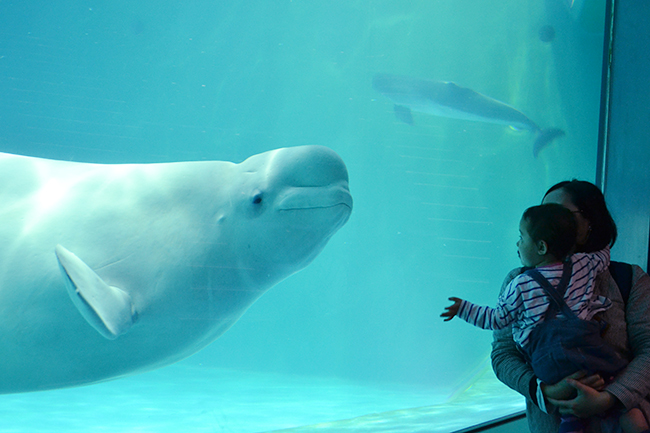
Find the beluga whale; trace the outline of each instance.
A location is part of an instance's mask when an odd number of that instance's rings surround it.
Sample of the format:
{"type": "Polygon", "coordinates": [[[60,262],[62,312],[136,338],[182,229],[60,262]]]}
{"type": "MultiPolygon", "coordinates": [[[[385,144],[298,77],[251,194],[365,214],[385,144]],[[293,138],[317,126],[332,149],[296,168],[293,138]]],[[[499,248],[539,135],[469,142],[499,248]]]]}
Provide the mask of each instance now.
{"type": "Polygon", "coordinates": [[[228,330],[257,299],[273,285],[308,265],[347,221],[352,209],[346,165],[335,152],[323,146],[302,146],[275,150],[255,155],[238,164],[220,161],[111,165],[66,162],[0,153],[0,350],[0,394],[37,391],[91,384],[158,368],[176,362],[202,349],[228,330]]]}
{"type": "Polygon", "coordinates": [[[468,88],[459,86],[452,82],[421,79],[406,76],[386,74],[375,74],[372,84],[374,89],[388,98],[394,103],[394,111],[397,118],[406,124],[413,125],[412,111],[443,117],[504,125],[519,129],[532,131],[536,136],[533,148],[533,153],[536,158],[540,151],[555,139],[566,134],[561,129],[553,128],[543,129],[521,112],[509,105],[468,88]]]}

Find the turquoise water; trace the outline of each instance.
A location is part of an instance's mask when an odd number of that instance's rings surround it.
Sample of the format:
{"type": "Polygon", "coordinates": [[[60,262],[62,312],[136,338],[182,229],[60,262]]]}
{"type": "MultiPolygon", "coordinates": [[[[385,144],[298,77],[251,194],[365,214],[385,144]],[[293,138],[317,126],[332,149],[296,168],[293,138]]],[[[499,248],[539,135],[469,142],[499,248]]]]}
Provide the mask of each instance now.
{"type": "Polygon", "coordinates": [[[362,383],[329,377],[310,377],[234,370],[191,367],[181,363],[157,371],[93,386],[37,393],[9,395],[3,397],[0,432],[61,432],[70,433],[93,432],[232,432],[245,433],[278,431],[297,432],[318,430],[328,432],[348,431],[389,432],[444,432],[453,431],[523,410],[523,400],[512,391],[503,392],[502,385],[485,369],[479,372],[471,386],[466,385],[453,395],[440,395],[434,388],[406,386],[392,383],[362,383]]]}
{"type": "MultiPolygon", "coordinates": [[[[4,396],[1,431],[39,431],[57,420],[62,431],[75,431],[92,424],[86,431],[177,431],[183,424],[195,431],[266,431],[352,419],[378,413],[398,424],[410,417],[396,411],[443,404],[476,380],[489,354],[491,335],[455,320],[447,324],[438,318],[450,295],[492,305],[504,275],[518,264],[515,247],[519,217],[553,183],[572,177],[595,180],[603,31],[601,2],[510,0],[496,4],[477,0],[365,1],[198,1],[187,4],[169,1],[53,2],[49,1],[0,2],[0,152],[84,162],[129,163],[199,160],[241,161],[251,155],[281,147],[320,143],[335,150],[347,164],[355,206],[351,218],[313,263],[267,292],[234,327],[206,349],[176,365],[144,375],[79,389],[4,396]],[[395,119],[392,102],[372,89],[371,82],[375,73],[392,73],[457,83],[515,106],[542,127],[557,127],[567,133],[534,158],[532,154],[533,133],[502,126],[415,113],[412,127],[395,119]]],[[[522,400],[494,381],[484,386],[507,401],[486,408],[479,398],[463,407],[480,416],[463,415],[469,424],[520,409],[522,400]]],[[[377,420],[357,419],[355,428],[377,420]]],[[[416,412],[421,421],[430,415],[416,412]]]]}

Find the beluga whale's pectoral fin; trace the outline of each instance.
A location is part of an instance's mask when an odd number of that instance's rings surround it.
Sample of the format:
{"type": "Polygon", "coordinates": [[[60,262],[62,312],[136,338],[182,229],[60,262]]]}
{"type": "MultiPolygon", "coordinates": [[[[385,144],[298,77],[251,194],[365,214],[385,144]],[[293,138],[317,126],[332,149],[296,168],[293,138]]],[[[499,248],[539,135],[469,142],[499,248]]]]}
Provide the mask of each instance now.
{"type": "Polygon", "coordinates": [[[92,326],[104,337],[112,340],[128,331],[137,319],[137,313],[134,308],[130,295],[121,289],[106,284],[93,270],[74,254],[58,244],[55,250],[59,265],[69,294],[74,304],[88,323],[92,326]]]}
{"type": "Polygon", "coordinates": [[[413,125],[414,123],[412,115],[411,109],[405,106],[394,104],[394,112],[397,119],[409,125],[413,125]]]}

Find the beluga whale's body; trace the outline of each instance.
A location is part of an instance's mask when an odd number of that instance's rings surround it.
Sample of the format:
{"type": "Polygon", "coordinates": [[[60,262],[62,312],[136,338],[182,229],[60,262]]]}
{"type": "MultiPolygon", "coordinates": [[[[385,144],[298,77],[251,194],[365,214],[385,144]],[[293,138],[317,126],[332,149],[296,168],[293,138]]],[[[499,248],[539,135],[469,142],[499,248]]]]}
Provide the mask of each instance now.
{"type": "Polygon", "coordinates": [[[239,164],[218,161],[117,165],[85,164],[0,154],[0,296],[0,394],[61,388],[98,382],[171,364],[200,350],[221,335],[271,286],[308,265],[349,217],[352,206],[346,166],[334,152],[318,145],[274,150],[256,155],[239,164]]]}
{"type": "Polygon", "coordinates": [[[534,156],[538,155],[539,151],[555,139],[564,135],[563,130],[554,128],[543,129],[521,112],[511,106],[470,89],[459,86],[452,82],[421,79],[405,76],[386,74],[376,74],[373,79],[373,88],[377,91],[390,99],[394,104],[394,110],[397,118],[407,124],[413,125],[412,111],[443,117],[504,125],[518,129],[529,130],[536,134],[533,150],[534,156]]]}

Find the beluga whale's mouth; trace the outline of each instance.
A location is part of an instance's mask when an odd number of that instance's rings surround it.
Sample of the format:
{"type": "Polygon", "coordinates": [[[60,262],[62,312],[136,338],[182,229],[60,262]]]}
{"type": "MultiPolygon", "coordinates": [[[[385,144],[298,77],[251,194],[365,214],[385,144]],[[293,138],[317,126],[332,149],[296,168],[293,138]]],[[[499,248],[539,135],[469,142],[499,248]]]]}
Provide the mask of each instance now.
{"type": "Polygon", "coordinates": [[[347,186],[341,185],[335,185],[327,187],[300,187],[290,188],[283,192],[282,196],[279,197],[277,210],[281,211],[302,210],[311,209],[325,209],[340,206],[347,207],[351,213],[353,203],[352,198],[347,186]]]}
{"type": "Polygon", "coordinates": [[[320,221],[328,221],[334,228],[338,228],[347,221],[352,210],[353,202],[348,185],[348,174],[346,166],[340,157],[330,149],[320,146],[306,146],[292,153],[275,153],[274,162],[281,163],[292,168],[278,174],[273,180],[283,186],[277,189],[277,195],[274,199],[274,209],[281,214],[290,215],[297,220],[301,219],[300,214],[307,215],[320,221]]]}

